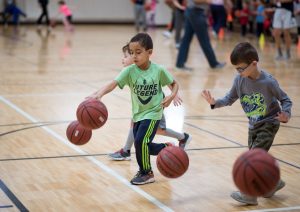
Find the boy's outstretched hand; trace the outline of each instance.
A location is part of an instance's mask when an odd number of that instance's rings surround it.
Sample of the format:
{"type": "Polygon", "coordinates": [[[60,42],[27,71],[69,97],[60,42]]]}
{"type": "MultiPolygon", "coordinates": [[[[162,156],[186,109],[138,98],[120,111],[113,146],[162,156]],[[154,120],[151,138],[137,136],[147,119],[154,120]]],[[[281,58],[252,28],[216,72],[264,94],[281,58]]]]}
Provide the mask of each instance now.
{"type": "Polygon", "coordinates": [[[283,123],[287,123],[289,121],[289,117],[288,113],[281,111],[283,112],[278,112],[276,117],[274,118],[276,119],[283,123]]]}
{"type": "Polygon", "coordinates": [[[211,96],[210,91],[206,90],[203,90],[201,94],[202,96],[210,105],[214,105],[215,103],[215,99],[211,96]]]}
{"type": "Polygon", "coordinates": [[[173,102],[174,106],[178,106],[181,105],[182,101],[183,102],[180,96],[178,94],[174,97],[173,102]]]}

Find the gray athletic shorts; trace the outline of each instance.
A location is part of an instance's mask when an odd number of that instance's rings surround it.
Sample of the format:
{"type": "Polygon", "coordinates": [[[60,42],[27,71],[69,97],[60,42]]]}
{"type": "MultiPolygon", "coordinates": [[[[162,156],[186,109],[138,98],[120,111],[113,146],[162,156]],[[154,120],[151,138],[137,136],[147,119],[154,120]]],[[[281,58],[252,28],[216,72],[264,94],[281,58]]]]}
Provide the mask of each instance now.
{"type": "Polygon", "coordinates": [[[292,14],[291,11],[288,10],[283,8],[277,8],[275,11],[275,13],[273,19],[273,28],[280,29],[289,29],[297,26],[297,24],[294,18],[292,18],[292,14]]]}
{"type": "Polygon", "coordinates": [[[158,127],[162,129],[166,129],[166,120],[164,115],[163,113],[162,118],[159,123],[159,126],[158,127]]]}

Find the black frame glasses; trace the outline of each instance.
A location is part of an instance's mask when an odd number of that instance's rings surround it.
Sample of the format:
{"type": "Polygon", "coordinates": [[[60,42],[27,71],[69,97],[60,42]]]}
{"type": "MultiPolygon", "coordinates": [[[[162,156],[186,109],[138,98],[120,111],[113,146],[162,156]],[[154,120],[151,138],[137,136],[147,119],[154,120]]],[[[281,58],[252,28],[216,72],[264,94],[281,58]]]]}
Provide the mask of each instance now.
{"type": "Polygon", "coordinates": [[[240,67],[236,68],[237,72],[240,73],[244,72],[252,63],[248,64],[246,67],[242,68],[240,67]]]}

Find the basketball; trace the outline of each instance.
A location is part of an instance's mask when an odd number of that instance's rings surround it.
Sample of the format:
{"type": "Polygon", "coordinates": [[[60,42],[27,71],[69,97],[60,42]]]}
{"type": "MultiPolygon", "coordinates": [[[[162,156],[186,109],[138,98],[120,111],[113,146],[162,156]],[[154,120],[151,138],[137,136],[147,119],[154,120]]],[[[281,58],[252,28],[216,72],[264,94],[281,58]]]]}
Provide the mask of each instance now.
{"type": "Polygon", "coordinates": [[[89,99],[84,101],[78,106],[76,114],[79,122],[82,126],[88,129],[96,129],[101,127],[106,123],[108,116],[108,112],[106,107],[101,101],[94,99],[89,99]]]}
{"type": "Polygon", "coordinates": [[[265,195],[274,190],[280,178],[280,172],[279,167],[275,159],[268,153],[265,150],[256,148],[257,149],[252,149],[244,153],[238,157],[234,164],[232,174],[233,174],[233,178],[235,185],[239,188],[241,192],[250,196],[254,196],[256,197],[265,195]]]}
{"type": "Polygon", "coordinates": [[[76,145],[82,145],[87,143],[90,139],[92,135],[92,131],[81,126],[79,122],[78,121],[74,121],[69,124],[69,125],[66,132],[67,137],[70,142],[76,145]]]}
{"type": "Polygon", "coordinates": [[[174,146],[167,146],[158,154],[156,162],[157,166],[158,169],[163,176],[170,178],[177,178],[181,176],[187,171],[189,164],[189,160],[188,156],[184,150],[178,147],[174,146]]]}

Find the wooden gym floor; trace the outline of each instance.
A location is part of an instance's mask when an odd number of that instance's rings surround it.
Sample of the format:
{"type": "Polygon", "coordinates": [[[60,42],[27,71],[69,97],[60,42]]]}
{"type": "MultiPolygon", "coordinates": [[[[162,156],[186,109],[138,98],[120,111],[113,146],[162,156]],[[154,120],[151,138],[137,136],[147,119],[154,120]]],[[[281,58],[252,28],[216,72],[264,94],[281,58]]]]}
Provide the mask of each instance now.
{"type": "MultiPolygon", "coordinates": [[[[185,103],[180,107],[171,106],[165,110],[168,128],[190,133],[194,137],[187,149],[190,160],[190,167],[185,175],[177,179],[165,179],[158,171],[155,164],[155,157],[151,157],[156,183],[142,186],[133,186],[128,183],[138,169],[134,153],[131,161],[117,162],[108,159],[107,154],[115,151],[124,146],[130,124],[131,108],[128,88],[121,90],[117,89],[102,99],[109,109],[109,119],[103,128],[93,131],[93,136],[89,143],[83,146],[74,146],[67,141],[65,134],[66,128],[70,122],[76,118],[76,108],[83,99],[114,78],[121,69],[122,47],[135,33],[132,26],[76,26],[74,34],[65,33],[60,26],[47,35],[46,28],[39,34],[34,27],[23,26],[17,31],[10,28],[0,31],[0,167],[0,211],[165,211],[300,211],[300,99],[299,95],[300,83],[300,52],[293,46],[291,60],[278,62],[273,60],[275,52],[274,44],[268,41],[259,45],[253,37],[241,39],[238,34],[227,35],[223,41],[211,40],[219,61],[227,61],[227,66],[221,70],[210,70],[196,39],[192,43],[188,64],[196,69],[191,73],[180,73],[173,71],[177,53],[172,39],[167,39],[162,36],[163,29],[149,31],[154,41],[154,54],[151,60],[165,65],[180,83],[180,93],[185,103]],[[259,206],[243,206],[230,198],[230,192],[236,190],[231,176],[232,166],[236,158],[247,149],[247,120],[238,101],[232,106],[212,111],[200,95],[203,88],[210,89],[215,97],[222,97],[230,88],[235,72],[229,61],[230,52],[236,43],[245,40],[250,40],[259,50],[262,67],[274,75],[293,101],[292,118],[288,124],[282,124],[270,153],[278,159],[281,169],[281,177],[288,185],[271,199],[259,198],[259,206]]],[[[166,137],[156,136],[155,142],[176,141],[166,137]]]]}

